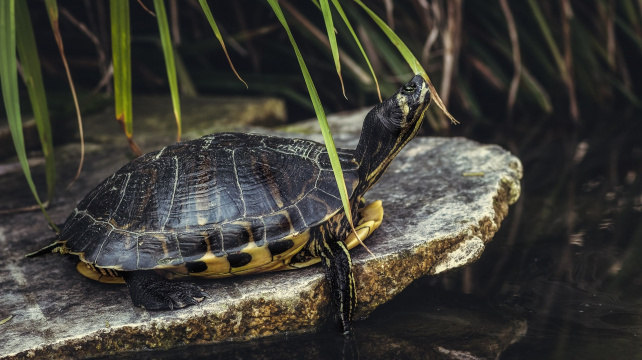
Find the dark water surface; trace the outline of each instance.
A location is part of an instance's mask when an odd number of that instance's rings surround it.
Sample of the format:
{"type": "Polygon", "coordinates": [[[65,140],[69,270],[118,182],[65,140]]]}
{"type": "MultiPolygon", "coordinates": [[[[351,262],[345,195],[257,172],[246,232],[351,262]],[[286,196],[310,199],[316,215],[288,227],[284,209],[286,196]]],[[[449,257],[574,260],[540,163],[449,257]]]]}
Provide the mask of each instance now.
{"type": "Polygon", "coordinates": [[[503,143],[522,159],[525,169],[522,196],[479,261],[460,271],[419,279],[392,301],[376,310],[368,319],[356,321],[354,338],[347,340],[338,335],[331,322],[318,332],[300,335],[284,335],[256,341],[192,347],[164,352],[136,353],[135,357],[151,359],[335,359],[339,358],[384,359],[468,359],[480,358],[527,359],[642,359],[642,145],[642,125],[631,120],[625,128],[619,128],[609,135],[598,129],[587,135],[559,136],[552,129],[539,134],[543,140],[503,143]]]}

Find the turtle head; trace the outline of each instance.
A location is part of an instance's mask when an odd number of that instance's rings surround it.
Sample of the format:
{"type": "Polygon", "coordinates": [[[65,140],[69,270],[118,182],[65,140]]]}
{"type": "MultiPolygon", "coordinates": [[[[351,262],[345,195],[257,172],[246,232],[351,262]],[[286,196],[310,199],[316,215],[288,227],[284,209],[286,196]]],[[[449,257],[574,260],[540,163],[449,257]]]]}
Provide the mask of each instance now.
{"type": "Polygon", "coordinates": [[[355,153],[356,159],[359,163],[360,183],[366,187],[361,190],[366,191],[377,182],[379,178],[385,171],[392,160],[398,153],[416,134],[422,125],[425,112],[431,100],[431,93],[428,84],[420,75],[416,75],[407,83],[402,86],[395,94],[378,105],[369,112],[364,121],[361,137],[355,153]]]}

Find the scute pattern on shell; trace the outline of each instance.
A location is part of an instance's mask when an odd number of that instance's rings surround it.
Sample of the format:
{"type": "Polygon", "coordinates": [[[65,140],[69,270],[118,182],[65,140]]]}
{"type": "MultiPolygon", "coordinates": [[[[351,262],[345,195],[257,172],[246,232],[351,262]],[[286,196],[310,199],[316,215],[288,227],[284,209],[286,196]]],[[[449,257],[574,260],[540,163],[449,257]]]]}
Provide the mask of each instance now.
{"type": "MultiPolygon", "coordinates": [[[[172,145],[133,160],[100,184],[83,199],[67,220],[59,237],[71,253],[78,254],[82,260],[100,267],[127,271],[143,269],[168,268],[200,259],[207,254],[229,257],[249,245],[264,246],[266,242],[273,251],[281,251],[278,242],[287,236],[300,233],[322,222],[342,206],[328,157],[324,145],[308,140],[288,139],[259,135],[232,133],[222,133],[172,145]]],[[[357,167],[352,150],[339,150],[349,195],[358,183],[357,167]]]]}

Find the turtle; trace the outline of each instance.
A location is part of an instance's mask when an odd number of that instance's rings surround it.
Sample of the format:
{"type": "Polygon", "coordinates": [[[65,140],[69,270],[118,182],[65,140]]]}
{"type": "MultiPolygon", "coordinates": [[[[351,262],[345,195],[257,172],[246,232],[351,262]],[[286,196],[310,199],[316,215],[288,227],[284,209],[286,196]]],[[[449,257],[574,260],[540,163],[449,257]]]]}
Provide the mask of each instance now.
{"type": "MultiPolygon", "coordinates": [[[[174,280],[189,277],[216,278],[301,268],[321,262],[330,288],[341,332],[349,334],[357,300],[349,250],[359,243],[347,219],[325,145],[315,141],[256,134],[230,133],[211,134],[194,140],[177,143],[139,157],[129,162],[90,191],[70,214],[52,244],[30,255],[34,256],[50,252],[75,255],[79,258],[78,271],[88,278],[107,283],[127,283],[133,305],[150,310],[174,309],[197,304],[209,295],[192,282],[174,280]]],[[[429,85],[418,74],[390,97],[373,108],[365,118],[357,149],[337,149],[359,238],[364,239],[380,226],[383,216],[382,202],[377,200],[365,206],[364,195],[381,177],[397,154],[418,132],[431,99],[429,85]]]]}

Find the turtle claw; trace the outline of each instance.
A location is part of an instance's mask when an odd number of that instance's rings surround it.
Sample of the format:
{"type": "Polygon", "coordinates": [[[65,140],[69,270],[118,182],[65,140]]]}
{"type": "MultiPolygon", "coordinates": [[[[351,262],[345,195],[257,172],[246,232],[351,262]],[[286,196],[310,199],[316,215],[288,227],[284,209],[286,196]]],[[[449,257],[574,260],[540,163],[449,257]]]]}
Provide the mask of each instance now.
{"type": "Polygon", "coordinates": [[[152,271],[135,271],[133,272],[124,272],[123,276],[129,288],[132,301],[135,306],[143,307],[148,310],[172,310],[198,304],[209,296],[201,288],[191,283],[169,281],[152,271]]]}
{"type": "Polygon", "coordinates": [[[163,294],[170,299],[169,303],[169,307],[172,311],[175,307],[176,309],[198,304],[208,296],[203,296],[204,292],[203,290],[193,284],[178,282],[175,283],[167,281],[172,285],[172,289],[167,289],[168,293],[163,294]]]}

